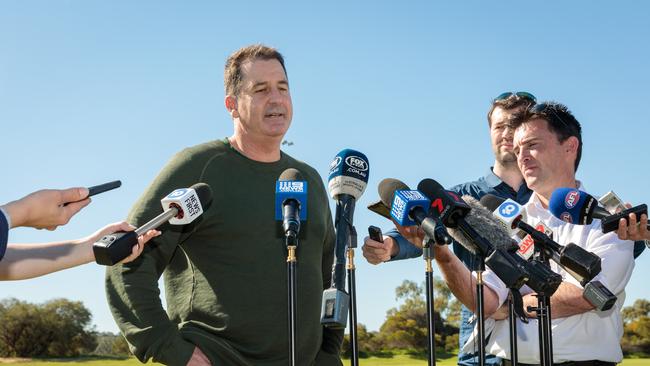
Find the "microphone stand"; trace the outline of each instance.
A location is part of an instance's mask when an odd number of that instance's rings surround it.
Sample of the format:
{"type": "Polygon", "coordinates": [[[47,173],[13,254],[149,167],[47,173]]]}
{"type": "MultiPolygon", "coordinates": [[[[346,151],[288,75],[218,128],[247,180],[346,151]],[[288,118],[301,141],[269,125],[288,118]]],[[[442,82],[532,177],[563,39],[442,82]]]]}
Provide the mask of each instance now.
{"type": "Polygon", "coordinates": [[[290,365],[295,366],[296,364],[296,322],[297,300],[296,269],[297,260],[296,251],[298,243],[298,237],[297,233],[287,232],[285,239],[288,253],[287,258],[287,270],[288,300],[288,312],[289,334],[289,343],[290,365]]]}
{"type": "Polygon", "coordinates": [[[350,325],[351,361],[352,366],[359,366],[359,356],[357,330],[357,313],[356,290],[355,265],[354,262],[354,250],[357,246],[357,233],[355,227],[349,223],[350,225],[350,235],[347,247],[347,257],[348,261],[347,266],[347,280],[348,290],[350,297],[350,305],[349,309],[350,325]]]}
{"type": "Polygon", "coordinates": [[[484,294],[483,273],[485,270],[485,257],[480,253],[477,257],[478,261],[476,271],[476,294],[477,302],[478,322],[479,351],[479,366],[485,366],[485,327],[484,304],[484,294]]]}
{"type": "Polygon", "coordinates": [[[427,334],[429,351],[428,360],[428,366],[435,366],[436,362],[435,351],[435,326],[434,317],[435,313],[434,308],[434,295],[433,278],[432,267],[433,249],[434,241],[427,237],[425,237],[423,243],[423,257],[425,261],[426,293],[427,316],[428,330],[427,334]]]}
{"type": "MultiPolygon", "coordinates": [[[[537,293],[538,304],[537,308],[528,307],[528,311],[535,311],[538,322],[539,345],[540,349],[540,365],[545,366],[553,366],[553,353],[552,340],[551,317],[551,299],[547,294],[541,293],[537,293]]],[[[538,253],[535,260],[542,262],[547,266],[549,265],[549,259],[544,250],[540,248],[539,249],[536,243],[535,249],[538,253]]]]}

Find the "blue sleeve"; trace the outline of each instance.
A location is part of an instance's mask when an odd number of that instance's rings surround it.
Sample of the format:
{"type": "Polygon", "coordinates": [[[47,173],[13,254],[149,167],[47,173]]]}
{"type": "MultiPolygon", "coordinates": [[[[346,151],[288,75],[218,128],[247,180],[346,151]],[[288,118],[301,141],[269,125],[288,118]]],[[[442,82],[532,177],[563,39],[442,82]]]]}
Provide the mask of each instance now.
{"type": "Polygon", "coordinates": [[[644,250],[646,246],[646,241],[642,240],[640,241],[635,241],[634,246],[634,258],[636,259],[644,250]]]}
{"type": "Polygon", "coordinates": [[[0,210],[0,260],[3,258],[5,253],[7,244],[8,238],[9,225],[6,217],[4,211],[0,210]]]}
{"type": "Polygon", "coordinates": [[[391,257],[390,261],[400,260],[418,257],[422,255],[422,250],[411,243],[407,240],[394,228],[384,234],[396,240],[399,249],[397,254],[393,257],[391,257]]]}

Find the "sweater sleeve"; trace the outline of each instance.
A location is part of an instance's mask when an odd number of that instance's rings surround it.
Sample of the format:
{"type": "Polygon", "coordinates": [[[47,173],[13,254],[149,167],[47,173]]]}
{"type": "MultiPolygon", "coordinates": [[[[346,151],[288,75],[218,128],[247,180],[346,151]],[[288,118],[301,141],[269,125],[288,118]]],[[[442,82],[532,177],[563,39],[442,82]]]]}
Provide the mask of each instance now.
{"type": "MultiPolygon", "coordinates": [[[[106,290],[109,306],[116,322],[127,340],[134,355],[142,362],[146,362],[152,357],[154,361],[170,365],[186,365],[196,346],[182,337],[177,324],[171,321],[162,305],[158,281],[168,263],[178,248],[178,244],[191,234],[192,225],[183,227],[164,224],[159,228],[163,234],[149,243],[140,257],[132,262],[107,268],[106,281],[106,290]]],[[[161,212],[160,199],[175,189],[190,186],[196,174],[183,165],[185,160],[182,151],[173,158],[149,187],[132,209],[128,221],[135,226],[140,226],[161,212]]]]}

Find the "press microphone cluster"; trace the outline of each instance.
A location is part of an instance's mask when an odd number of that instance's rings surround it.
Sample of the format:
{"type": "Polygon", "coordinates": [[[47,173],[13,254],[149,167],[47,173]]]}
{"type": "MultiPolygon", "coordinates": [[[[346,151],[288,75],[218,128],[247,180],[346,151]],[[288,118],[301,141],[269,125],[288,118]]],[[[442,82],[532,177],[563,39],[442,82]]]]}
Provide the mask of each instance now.
{"type": "Polygon", "coordinates": [[[482,197],[481,202],[484,206],[493,211],[494,216],[501,221],[506,229],[514,234],[513,230],[518,229],[528,234],[523,242],[530,238],[535,244],[539,245],[546,255],[581,283],[584,288],[583,297],[599,310],[603,311],[608,310],[614,305],[617,299],[601,282],[591,280],[601,272],[601,259],[596,255],[573,243],[563,246],[553,240],[546,234],[538,229],[542,229],[546,226],[540,224],[537,229],[524,222],[525,212],[524,207],[510,199],[506,200],[490,194],[482,197]]]}
{"type": "Polygon", "coordinates": [[[481,203],[489,210],[503,223],[505,228],[514,234],[516,229],[520,230],[529,235],[535,243],[541,247],[545,254],[564,269],[569,270],[583,286],[594,278],[601,270],[601,259],[596,255],[573,243],[570,243],[565,246],[561,245],[553,240],[547,235],[528,224],[524,220],[525,211],[523,206],[508,198],[508,200],[489,194],[481,198],[481,203]]]}
{"type": "MultiPolygon", "coordinates": [[[[631,213],[635,214],[638,220],[642,214],[647,214],[647,205],[643,204],[627,209],[623,210],[619,213],[613,214],[598,205],[598,200],[587,193],[573,188],[558,188],[552,194],[549,203],[549,209],[553,215],[569,223],[580,225],[587,225],[591,224],[594,218],[601,220],[601,228],[603,233],[606,233],[617,230],[621,218],[627,219],[631,213]]],[[[650,230],[650,223],[648,226],[650,230]]]]}
{"type": "Polygon", "coordinates": [[[328,180],[328,188],[330,196],[336,201],[335,226],[336,230],[335,257],[332,272],[332,287],[324,291],[321,312],[321,323],[327,327],[336,328],[345,328],[347,321],[350,299],[349,294],[345,292],[345,285],[346,247],[350,244],[350,235],[355,235],[353,227],[353,219],[356,200],[363,194],[366,188],[369,176],[369,165],[367,157],[363,153],[350,149],[345,149],[338,153],[330,164],[328,180]]]}
{"type": "Polygon", "coordinates": [[[118,232],[111,234],[105,236],[97,242],[93,244],[93,250],[95,257],[97,263],[103,265],[114,265],[130,255],[133,247],[138,243],[138,237],[150,230],[155,229],[167,222],[172,225],[185,225],[190,223],[203,214],[203,212],[209,208],[212,202],[212,191],[209,185],[202,183],[198,183],[188,188],[176,189],[161,200],[161,204],[163,208],[163,212],[142,226],[130,232],[118,232]]]}
{"type": "Polygon", "coordinates": [[[424,179],[418,185],[418,190],[431,200],[432,212],[436,212],[452,237],[470,252],[485,258],[485,263],[504,283],[509,289],[518,289],[527,283],[533,286],[549,291],[553,290],[557,281],[551,273],[547,273],[547,278],[537,278],[537,273],[544,269],[527,268],[526,262],[512,253],[518,249],[515,242],[507,234],[486,209],[481,206],[477,201],[468,196],[461,198],[454,193],[446,190],[438,183],[431,179],[424,179]],[[531,281],[531,273],[534,277],[531,281]]]}

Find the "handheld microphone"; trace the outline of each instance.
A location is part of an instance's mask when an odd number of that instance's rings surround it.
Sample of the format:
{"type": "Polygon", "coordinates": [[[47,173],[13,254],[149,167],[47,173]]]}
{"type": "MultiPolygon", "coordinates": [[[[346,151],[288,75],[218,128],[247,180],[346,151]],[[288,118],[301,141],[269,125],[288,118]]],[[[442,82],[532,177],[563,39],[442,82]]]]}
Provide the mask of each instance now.
{"type": "Polygon", "coordinates": [[[369,165],[367,157],[363,153],[350,149],[345,149],[338,153],[331,163],[328,179],[328,187],[330,195],[336,202],[335,226],[336,230],[335,257],[332,272],[332,287],[324,291],[321,312],[321,324],[334,329],[346,328],[349,301],[349,296],[345,291],[345,268],[346,260],[345,251],[350,242],[350,237],[356,200],[364,193],[369,177],[369,165]]]}
{"type": "Polygon", "coordinates": [[[546,255],[552,259],[564,269],[569,269],[572,274],[576,274],[580,277],[576,278],[583,286],[594,278],[601,270],[601,261],[600,257],[571,242],[565,246],[561,245],[553,240],[544,233],[544,224],[537,226],[543,230],[539,230],[524,222],[521,213],[525,211],[524,207],[510,199],[505,199],[492,195],[487,195],[481,199],[481,203],[489,210],[493,211],[494,216],[512,229],[519,229],[526,233],[539,245],[546,255]]]}
{"type": "Polygon", "coordinates": [[[276,183],[275,208],[275,218],[277,222],[282,221],[282,234],[294,243],[300,232],[301,222],[305,222],[307,218],[307,184],[302,175],[297,169],[289,168],[282,172],[276,183]]]}
{"type": "Polygon", "coordinates": [[[388,178],[381,181],[378,187],[381,202],[388,202],[387,206],[390,208],[390,214],[397,224],[401,226],[408,226],[417,225],[422,228],[426,235],[438,244],[442,245],[451,243],[451,238],[445,228],[437,217],[429,215],[430,200],[417,190],[411,190],[406,184],[396,179],[388,178]]]}
{"type": "Polygon", "coordinates": [[[598,205],[598,201],[592,196],[582,191],[572,188],[558,188],[552,194],[549,203],[549,211],[555,216],[571,224],[586,225],[591,224],[594,218],[601,219],[601,228],[603,233],[606,233],[617,230],[620,219],[629,217],[629,214],[634,213],[638,219],[643,214],[647,214],[647,205],[643,204],[624,210],[616,214],[612,214],[608,211],[598,205]]]}
{"type": "Polygon", "coordinates": [[[209,208],[212,202],[212,191],[209,185],[202,183],[197,183],[189,188],[177,189],[172,192],[161,200],[161,204],[164,212],[135,230],[130,232],[118,232],[111,234],[105,236],[97,242],[93,244],[93,253],[98,264],[111,266],[119,262],[131,254],[133,246],[137,244],[137,238],[150,230],[155,229],[166,222],[173,225],[184,225],[190,223],[203,214],[203,212],[209,208]]]}

